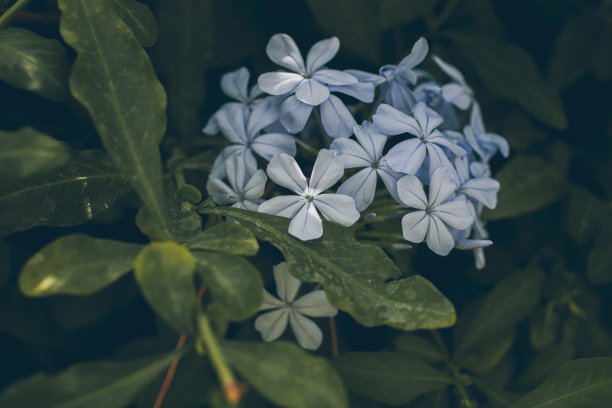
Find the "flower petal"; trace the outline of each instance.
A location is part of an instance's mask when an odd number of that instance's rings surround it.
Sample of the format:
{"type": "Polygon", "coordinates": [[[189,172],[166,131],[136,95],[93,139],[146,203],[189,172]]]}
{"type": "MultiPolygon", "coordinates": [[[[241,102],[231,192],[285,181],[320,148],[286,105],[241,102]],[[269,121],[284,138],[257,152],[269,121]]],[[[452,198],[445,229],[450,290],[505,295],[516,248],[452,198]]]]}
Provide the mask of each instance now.
{"type": "Polygon", "coordinates": [[[268,291],[264,289],[264,299],[262,304],[259,309],[259,310],[263,310],[274,309],[284,307],[285,303],[269,293],[268,291]]]}
{"type": "Polygon", "coordinates": [[[315,79],[304,79],[296,89],[295,96],[301,101],[307,104],[314,106],[320,105],[323,102],[328,98],[330,94],[328,88],[324,85],[319,82],[315,79]]]}
{"type": "Polygon", "coordinates": [[[472,102],[472,98],[464,87],[458,84],[451,83],[443,86],[442,89],[442,96],[444,100],[455,105],[460,109],[467,110],[472,102]]]}
{"type": "Polygon", "coordinates": [[[291,275],[286,262],[281,262],[273,267],[273,272],[277,290],[277,294],[279,298],[287,303],[293,302],[301,285],[301,281],[291,275]]]}
{"type": "Polygon", "coordinates": [[[346,138],[338,138],[333,141],[330,146],[330,149],[336,151],[339,158],[343,161],[345,169],[350,168],[371,166],[372,160],[362,146],[354,140],[346,138]]]}
{"type": "Polygon", "coordinates": [[[453,228],[460,229],[465,229],[471,226],[473,222],[473,218],[467,205],[464,200],[453,200],[441,204],[431,211],[430,214],[439,218],[446,224],[453,228]]]}
{"type": "Polygon", "coordinates": [[[291,309],[289,321],[299,345],[305,349],[311,350],[315,350],[321,345],[323,336],[319,327],[311,320],[305,317],[296,310],[291,309]]]}
{"type": "Polygon", "coordinates": [[[331,305],[323,290],[315,290],[301,297],[293,302],[293,305],[297,311],[305,315],[313,317],[331,317],[337,315],[338,309],[331,305]]]}
{"type": "Polygon", "coordinates": [[[472,109],[470,117],[470,125],[474,133],[478,135],[486,132],[485,131],[483,122],[480,108],[478,103],[475,102],[472,106],[472,109]]]}
{"type": "Polygon", "coordinates": [[[424,60],[429,49],[427,41],[421,36],[414,44],[410,54],[404,58],[402,60],[399,64],[400,67],[404,69],[411,69],[420,63],[424,60]]]}
{"type": "MultiPolygon", "coordinates": [[[[364,210],[373,202],[376,189],[377,177],[377,173],[372,167],[366,167],[347,179],[338,189],[336,194],[346,195],[353,198],[356,209],[360,212],[364,210]]],[[[322,213],[321,207],[319,207],[322,213]]]]}
{"type": "Polygon", "coordinates": [[[387,141],[388,137],[380,132],[380,131],[372,122],[364,121],[362,125],[354,127],[353,130],[356,138],[368,154],[372,162],[378,161],[381,158],[384,147],[387,141]]]}
{"type": "Polygon", "coordinates": [[[252,140],[259,131],[265,127],[275,122],[279,117],[279,105],[276,98],[269,97],[254,106],[250,114],[246,127],[248,139],[252,140]]]}
{"type": "Polygon", "coordinates": [[[247,179],[250,178],[251,174],[247,174],[247,170],[245,165],[244,158],[239,155],[232,155],[228,157],[225,163],[226,173],[228,180],[233,190],[237,192],[242,192],[247,179]]]}
{"type": "Polygon", "coordinates": [[[447,63],[437,56],[435,54],[432,58],[442,71],[446,73],[449,77],[458,83],[465,85],[466,83],[464,77],[459,70],[455,67],[447,63]]]}
{"type": "Polygon", "coordinates": [[[373,121],[377,128],[383,133],[387,135],[398,135],[406,132],[418,137],[421,137],[421,130],[416,119],[402,112],[387,104],[381,104],[373,116],[373,121]]]}
{"type": "Polygon", "coordinates": [[[349,137],[353,131],[353,127],[357,125],[355,120],[342,101],[334,95],[330,95],[328,99],[323,102],[320,106],[321,112],[321,118],[323,126],[328,135],[334,138],[342,138],[349,137]]]}
{"type": "Polygon", "coordinates": [[[280,309],[274,310],[260,315],[255,321],[255,329],[260,332],[263,340],[269,342],[276,340],[282,335],[286,328],[290,313],[288,308],[282,308],[280,309]]]}
{"type": "Polygon", "coordinates": [[[251,147],[255,152],[268,161],[274,156],[281,153],[285,153],[295,157],[296,151],[296,142],[290,135],[279,133],[270,133],[257,136],[251,143],[251,147]]]}
{"type": "Polygon", "coordinates": [[[411,138],[400,143],[391,148],[386,156],[388,165],[395,171],[410,174],[415,174],[422,165],[427,153],[426,145],[417,138],[411,138]]]}
{"type": "Polygon", "coordinates": [[[416,176],[410,175],[406,175],[397,181],[397,187],[399,198],[404,205],[410,208],[415,208],[421,210],[425,210],[428,204],[422,183],[416,176]]]}
{"type": "Polygon", "coordinates": [[[289,133],[298,133],[303,129],[312,111],[313,107],[300,101],[295,95],[291,95],[281,104],[280,119],[281,124],[284,126],[289,133]]]}
{"type": "Polygon", "coordinates": [[[246,112],[239,104],[228,104],[227,107],[217,112],[216,117],[216,121],[219,128],[226,139],[233,143],[239,143],[243,144],[247,142],[247,135],[245,127],[246,121],[246,112]]]}
{"type": "Polygon", "coordinates": [[[459,192],[464,194],[483,204],[485,206],[490,209],[495,209],[497,202],[497,193],[500,188],[500,183],[491,178],[480,177],[480,178],[471,179],[466,182],[460,187],[459,192]]]}
{"type": "Polygon", "coordinates": [[[313,203],[312,202],[303,205],[299,212],[294,217],[289,225],[288,233],[303,241],[320,238],[323,233],[323,229],[322,222],[313,203]]]}
{"type": "Polygon", "coordinates": [[[309,194],[314,196],[334,185],[342,176],[344,172],[344,163],[333,150],[321,149],[318,154],[313,167],[309,183],[309,194]]]}
{"type": "Polygon", "coordinates": [[[338,52],[340,43],[337,37],[331,37],[331,38],[319,41],[311,47],[307,55],[306,60],[307,72],[312,74],[331,60],[338,52]]]}
{"type": "Polygon", "coordinates": [[[436,254],[444,256],[450,252],[454,246],[454,240],[449,230],[440,219],[435,216],[430,216],[430,220],[427,233],[427,245],[436,254]]]}
{"type": "Polygon", "coordinates": [[[372,83],[375,87],[387,81],[383,76],[359,70],[349,69],[344,71],[345,72],[357,78],[360,83],[372,83]]]}
{"type": "Polygon", "coordinates": [[[359,219],[360,215],[355,206],[355,202],[352,197],[341,194],[319,194],[314,199],[315,206],[323,215],[329,221],[348,227],[352,225],[359,219]]]}
{"type": "Polygon", "coordinates": [[[413,110],[413,116],[417,121],[419,125],[420,131],[420,135],[429,135],[433,132],[435,128],[441,124],[443,120],[441,116],[432,109],[426,106],[426,104],[420,101],[413,110]]]}
{"type": "Polygon", "coordinates": [[[250,77],[250,73],[246,67],[241,67],[241,68],[223,75],[221,79],[221,90],[228,96],[241,102],[245,103],[249,101],[248,92],[248,82],[250,77]]]}
{"type": "Polygon", "coordinates": [[[212,198],[215,203],[219,205],[230,205],[238,201],[238,196],[234,190],[218,178],[213,177],[209,177],[206,185],[206,189],[208,193],[212,198]]]}
{"type": "Polygon", "coordinates": [[[430,177],[435,170],[441,168],[445,168],[452,172],[455,172],[454,166],[452,164],[446,154],[437,144],[433,143],[426,143],[425,145],[427,152],[429,171],[430,177]]]}
{"type": "Polygon", "coordinates": [[[291,195],[292,196],[280,196],[272,198],[259,205],[258,212],[289,218],[293,218],[302,208],[306,203],[303,197],[291,195]]]}
{"type": "Polygon", "coordinates": [[[455,191],[457,187],[453,181],[453,173],[448,169],[443,167],[435,170],[431,175],[429,189],[429,208],[434,209],[449,198],[455,191]]]}
{"type": "Polygon", "coordinates": [[[259,76],[258,81],[258,85],[261,90],[272,95],[283,95],[292,92],[304,79],[302,75],[294,73],[282,72],[268,72],[270,73],[265,73],[259,76]]]}
{"type": "Polygon", "coordinates": [[[448,138],[442,133],[436,130],[434,130],[429,138],[429,142],[434,143],[438,145],[443,146],[447,148],[454,154],[458,157],[462,157],[466,155],[467,151],[462,147],[457,144],[448,138]]]}
{"type": "Polygon", "coordinates": [[[311,77],[324,84],[340,86],[343,85],[357,84],[358,82],[357,78],[348,73],[339,70],[329,69],[322,69],[313,73],[311,77]]]}
{"type": "Polygon", "coordinates": [[[386,162],[386,157],[383,157],[379,163],[379,166],[376,170],[378,175],[382,180],[386,188],[392,197],[394,199],[399,203],[401,203],[398,192],[397,184],[400,179],[406,174],[397,172],[391,169],[386,162]]]}
{"type": "Polygon", "coordinates": [[[402,221],[402,230],[404,239],[416,243],[422,242],[426,238],[428,227],[430,222],[430,218],[425,211],[417,210],[419,211],[410,212],[403,216],[402,221]]]}
{"type": "Polygon", "coordinates": [[[242,193],[245,198],[251,200],[255,200],[260,198],[263,194],[265,190],[266,180],[267,182],[267,176],[264,170],[260,169],[250,178],[244,187],[242,193]]]}
{"type": "Polygon", "coordinates": [[[364,102],[369,103],[373,102],[375,93],[374,85],[370,83],[358,82],[358,83],[346,85],[332,85],[328,86],[329,92],[339,92],[348,95],[357,99],[364,102]]]}
{"type": "Polygon", "coordinates": [[[397,78],[395,78],[388,83],[381,85],[381,89],[382,101],[405,113],[409,113],[417,102],[415,95],[404,82],[397,78]]]}
{"type": "Polygon", "coordinates": [[[289,189],[298,194],[304,193],[308,187],[306,179],[294,158],[284,152],[273,157],[267,167],[267,173],[271,180],[281,186],[289,189]]]}
{"type": "Polygon", "coordinates": [[[301,54],[293,39],[288,34],[275,34],[268,43],[266,49],[266,53],[271,60],[277,64],[298,73],[305,73],[305,65],[301,54]]]}

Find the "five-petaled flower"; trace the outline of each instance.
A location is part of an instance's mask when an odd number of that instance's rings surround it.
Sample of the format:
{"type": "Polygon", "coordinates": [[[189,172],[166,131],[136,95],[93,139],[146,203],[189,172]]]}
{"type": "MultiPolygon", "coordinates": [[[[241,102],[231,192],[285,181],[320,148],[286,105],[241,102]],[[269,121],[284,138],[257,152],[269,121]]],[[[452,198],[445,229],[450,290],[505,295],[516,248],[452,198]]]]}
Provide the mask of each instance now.
{"type": "Polygon", "coordinates": [[[206,188],[215,203],[221,205],[229,205],[233,207],[255,211],[257,211],[259,205],[263,200],[260,199],[265,189],[267,177],[263,170],[259,170],[253,171],[247,168],[243,159],[237,155],[233,155],[225,161],[225,172],[229,182],[229,186],[220,179],[213,177],[209,177],[206,188]]]}

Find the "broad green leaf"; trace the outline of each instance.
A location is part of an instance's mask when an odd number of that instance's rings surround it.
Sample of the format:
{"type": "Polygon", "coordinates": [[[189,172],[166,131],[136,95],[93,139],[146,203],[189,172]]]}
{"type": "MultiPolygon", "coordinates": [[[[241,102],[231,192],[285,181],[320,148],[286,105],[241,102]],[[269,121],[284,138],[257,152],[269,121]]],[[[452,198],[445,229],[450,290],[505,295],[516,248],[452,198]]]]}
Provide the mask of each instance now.
{"type": "Polygon", "coordinates": [[[602,228],[602,230],[595,240],[595,245],[589,253],[587,264],[587,275],[590,282],[600,285],[608,283],[612,281],[612,232],[607,228],[602,228]]]}
{"type": "Polygon", "coordinates": [[[222,348],[228,361],[239,374],[263,396],[274,403],[284,407],[299,408],[309,408],[313,407],[328,408],[342,408],[348,406],[346,394],[342,381],[330,363],[321,357],[316,357],[299,348],[297,345],[281,341],[269,344],[257,342],[228,341],[222,344],[222,348]]]}
{"type": "Polygon", "coordinates": [[[571,192],[566,214],[566,222],[568,231],[577,243],[582,244],[586,244],[595,234],[602,221],[608,217],[607,210],[605,203],[590,193],[588,190],[578,187],[571,192]]]}
{"type": "Polygon", "coordinates": [[[354,352],[340,355],[332,360],[334,366],[339,372],[349,390],[377,401],[394,406],[407,404],[418,396],[422,394],[442,388],[453,383],[453,379],[447,374],[432,367],[426,363],[409,355],[398,352],[354,352]]]}
{"type": "Polygon", "coordinates": [[[162,373],[178,355],[172,353],[153,357],[119,362],[104,361],[79,363],[55,375],[50,375],[39,373],[13,384],[0,395],[0,405],[4,408],[22,408],[26,407],[47,408],[105,408],[112,407],[120,408],[130,406],[141,388],[162,373]]]}
{"type": "Polygon", "coordinates": [[[451,399],[449,390],[448,386],[420,396],[416,399],[410,404],[410,408],[449,408],[451,399]]]}
{"type": "Polygon", "coordinates": [[[557,92],[551,88],[544,82],[532,57],[525,51],[516,45],[497,41],[489,37],[472,36],[456,33],[448,33],[448,37],[473,64],[484,85],[493,92],[504,98],[518,103],[537,119],[557,129],[565,129],[567,124],[561,101],[557,92]]]}
{"type": "MultiPolygon", "coordinates": [[[[378,25],[379,8],[377,2],[366,0],[339,0],[332,2],[324,0],[308,0],[308,4],[318,24],[331,36],[339,36],[341,48],[345,48],[362,57],[374,63],[380,63],[381,58],[380,29],[378,25]]],[[[307,51],[303,50],[305,56],[307,51]]]]}
{"type": "Polygon", "coordinates": [[[433,363],[443,361],[447,358],[445,355],[435,344],[421,336],[406,333],[396,337],[395,344],[396,349],[406,355],[410,355],[427,363],[433,363]]]}
{"type": "Polygon", "coordinates": [[[572,344],[559,344],[543,351],[535,355],[526,365],[521,374],[513,384],[514,387],[532,389],[541,384],[544,379],[558,369],[561,365],[575,357],[576,351],[576,347],[572,344]]]}
{"type": "Polygon", "coordinates": [[[228,317],[234,321],[244,320],[254,315],[262,304],[264,291],[262,279],[257,269],[246,260],[239,256],[210,252],[194,251],[193,254],[202,280],[210,291],[213,301],[223,306],[228,317]]]}
{"type": "Polygon", "coordinates": [[[506,278],[494,287],[486,296],[475,314],[466,325],[458,338],[456,350],[457,358],[464,357],[468,350],[477,350],[483,342],[497,335],[518,323],[526,317],[536,305],[539,300],[544,279],[544,274],[538,267],[530,266],[506,278]]]}
{"type": "Polygon", "coordinates": [[[0,131],[0,146],[2,146],[2,150],[0,150],[0,182],[3,187],[8,184],[12,184],[30,176],[57,168],[66,162],[70,156],[67,147],[62,143],[46,135],[28,127],[24,127],[14,132],[8,132],[0,131]]]}
{"type": "Polygon", "coordinates": [[[481,378],[473,377],[472,380],[477,389],[483,393],[486,397],[492,408],[510,408],[519,400],[520,396],[497,388],[488,382],[486,377],[481,378]]]}
{"type": "Polygon", "coordinates": [[[158,35],[158,29],[155,17],[147,5],[135,0],[111,0],[114,9],[117,14],[132,31],[143,47],[151,47],[156,43],[158,35]]]}
{"type": "MultiPolygon", "coordinates": [[[[191,239],[199,233],[202,229],[202,218],[198,213],[192,210],[184,211],[181,206],[181,203],[176,200],[172,197],[170,192],[166,191],[167,200],[166,201],[166,207],[168,210],[168,216],[170,223],[170,231],[175,241],[179,242],[183,242],[191,239]]],[[[152,240],[163,240],[166,232],[163,227],[157,221],[149,206],[144,205],[138,212],[135,219],[136,224],[143,234],[147,235],[152,240]]],[[[175,188],[171,183],[167,188],[175,188]]]]}
{"type": "Polygon", "coordinates": [[[517,331],[515,326],[511,326],[488,338],[484,341],[479,342],[477,347],[471,348],[469,352],[460,361],[461,366],[477,374],[486,372],[496,366],[508,352],[515,340],[517,331]]]}
{"type": "Polygon", "coordinates": [[[438,0],[413,0],[409,2],[402,0],[381,0],[379,3],[379,24],[381,29],[387,29],[402,24],[410,22],[416,19],[424,17],[430,14],[438,3],[438,0]]]}
{"type": "Polygon", "coordinates": [[[355,240],[349,230],[334,223],[324,223],[324,237],[315,241],[303,242],[289,235],[287,231],[289,220],[285,218],[227,207],[207,207],[198,209],[204,213],[229,216],[239,221],[241,225],[251,230],[259,239],[268,241],[282,252],[292,274],[302,281],[322,283],[328,298],[333,305],[349,313],[361,324],[368,327],[386,324],[404,330],[427,329],[452,326],[456,318],[453,306],[429,281],[418,275],[401,278],[401,272],[386,254],[377,246],[361,244],[355,240]]]}
{"type": "Polygon", "coordinates": [[[494,177],[501,185],[497,207],[493,210],[485,211],[484,217],[489,220],[493,220],[513,217],[540,209],[559,199],[564,192],[565,184],[565,171],[538,157],[524,155],[511,158],[505,166],[494,177]]]}
{"type": "Polygon", "coordinates": [[[543,384],[520,400],[513,408],[600,408],[608,405],[612,397],[612,358],[606,357],[599,358],[587,358],[574,360],[566,363],[546,379],[543,384]]]}
{"type": "Polygon", "coordinates": [[[69,160],[61,167],[43,174],[33,176],[11,188],[0,191],[0,235],[5,235],[13,232],[26,230],[38,225],[59,226],[70,226],[85,223],[101,212],[109,208],[115,200],[129,190],[127,182],[115,169],[106,154],[100,151],[91,150],[82,152],[73,152],[69,160]]]}
{"type": "Polygon", "coordinates": [[[105,147],[121,171],[148,207],[164,233],[165,238],[171,238],[162,186],[162,175],[159,145],[164,135],[166,126],[166,98],[164,90],[156,76],[148,56],[128,26],[118,17],[109,1],[59,0],[59,6],[61,10],[60,31],[64,40],[76,50],[77,56],[69,81],[72,94],[88,111],[105,147]]]}
{"type": "Polygon", "coordinates": [[[65,49],[58,40],[47,39],[31,31],[19,28],[6,28],[0,31],[0,79],[16,87],[34,92],[44,97],[54,100],[64,100],[69,96],[67,83],[70,65],[65,49]]]}
{"type": "Polygon", "coordinates": [[[27,261],[19,277],[19,285],[22,292],[29,296],[44,296],[60,294],[85,295],[94,293],[111,284],[132,269],[132,265],[142,246],[113,240],[93,238],[82,234],[75,234],[62,237],[44,247],[27,261]]]}
{"type": "Polygon", "coordinates": [[[235,223],[222,223],[206,229],[189,241],[186,246],[191,249],[209,250],[228,253],[230,254],[251,256],[256,254],[259,249],[258,243],[251,231],[235,223]]]}
{"type": "Polygon", "coordinates": [[[134,262],[134,270],[136,279],[146,300],[156,313],[169,325],[182,333],[192,333],[194,329],[193,325],[192,316],[195,306],[200,302],[197,298],[193,281],[193,275],[196,267],[194,258],[188,250],[174,242],[153,242],[143,249],[134,262]]]}

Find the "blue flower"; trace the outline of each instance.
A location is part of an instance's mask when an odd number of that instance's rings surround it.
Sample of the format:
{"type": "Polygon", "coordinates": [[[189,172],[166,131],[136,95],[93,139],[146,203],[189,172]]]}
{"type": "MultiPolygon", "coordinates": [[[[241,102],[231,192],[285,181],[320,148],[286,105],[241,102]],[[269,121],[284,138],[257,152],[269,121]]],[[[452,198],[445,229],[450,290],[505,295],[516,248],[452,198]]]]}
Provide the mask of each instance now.
{"type": "Polygon", "coordinates": [[[452,172],[446,168],[439,168],[432,173],[429,188],[429,199],[425,194],[422,183],[416,176],[408,175],[400,179],[397,186],[401,203],[407,207],[418,210],[407,213],[402,219],[403,236],[408,241],[418,243],[426,240],[429,248],[435,253],[441,255],[447,255],[456,244],[448,227],[462,230],[468,228],[474,222],[465,200],[452,200],[456,187],[452,180],[452,172]]]}
{"type": "Polygon", "coordinates": [[[260,199],[265,189],[267,177],[263,170],[258,170],[254,172],[245,167],[245,161],[239,156],[235,155],[225,160],[225,171],[229,182],[229,186],[220,179],[213,177],[209,177],[206,187],[208,193],[216,204],[223,205],[231,205],[232,207],[250,210],[257,211],[259,205],[263,200],[260,199]]]}
{"type": "Polygon", "coordinates": [[[495,209],[497,202],[497,194],[500,188],[499,182],[487,176],[481,175],[474,177],[470,177],[467,157],[455,158],[455,166],[457,177],[457,194],[463,194],[476,202],[481,204],[490,209],[495,209]]]}
{"type": "Polygon", "coordinates": [[[445,62],[437,56],[433,56],[433,59],[440,68],[443,71],[454,81],[441,87],[441,96],[446,102],[451,103],[462,110],[467,110],[470,106],[473,100],[473,92],[458,69],[451,65],[445,62]]]}
{"type": "Polygon", "coordinates": [[[304,241],[318,238],[322,236],[323,230],[322,222],[318,212],[319,210],[327,220],[338,223],[344,226],[351,226],[359,219],[360,213],[356,210],[353,198],[343,194],[320,194],[332,186],[342,177],[344,170],[343,161],[337,157],[335,151],[323,149],[319,152],[313,168],[309,184],[294,158],[284,153],[274,156],[266,168],[269,178],[277,184],[293,191],[298,195],[281,196],[273,198],[261,204],[258,211],[293,219],[289,225],[288,233],[304,241]]]}
{"type": "Polygon", "coordinates": [[[269,342],[278,339],[286,329],[288,321],[300,346],[306,349],[315,350],[321,345],[323,335],[318,326],[305,316],[318,317],[331,317],[337,315],[337,309],[330,304],[323,290],[315,290],[295,300],[298,291],[302,283],[290,274],[286,263],[282,262],[273,268],[278,298],[264,290],[264,302],[259,310],[272,310],[259,316],[255,321],[255,327],[261,334],[264,341],[269,342]]]}
{"type": "Polygon", "coordinates": [[[397,193],[397,182],[404,174],[396,172],[390,168],[382,154],[387,138],[372,123],[365,121],[361,126],[355,126],[353,130],[358,142],[347,138],[335,139],[329,148],[337,151],[344,164],[344,168],[363,168],[344,182],[337,190],[337,194],[345,194],[354,198],[357,211],[363,211],[372,203],[375,193],[378,174],[394,199],[399,200],[397,193]]]}
{"type": "Polygon", "coordinates": [[[381,104],[373,118],[374,123],[384,134],[393,135],[408,133],[416,137],[400,142],[387,152],[387,162],[393,170],[408,174],[416,174],[427,156],[430,176],[438,167],[454,168],[442,147],[446,148],[455,155],[460,156],[466,155],[466,151],[443,135],[436,127],[442,123],[442,117],[423,103],[418,103],[413,110],[413,116],[408,115],[386,104],[381,104]]]}
{"type": "Polygon", "coordinates": [[[464,127],[464,134],[468,142],[472,148],[480,157],[484,162],[488,162],[493,155],[498,151],[506,158],[509,156],[509,145],[505,138],[497,134],[485,132],[480,109],[478,103],[474,102],[471,113],[470,124],[464,127]]]}

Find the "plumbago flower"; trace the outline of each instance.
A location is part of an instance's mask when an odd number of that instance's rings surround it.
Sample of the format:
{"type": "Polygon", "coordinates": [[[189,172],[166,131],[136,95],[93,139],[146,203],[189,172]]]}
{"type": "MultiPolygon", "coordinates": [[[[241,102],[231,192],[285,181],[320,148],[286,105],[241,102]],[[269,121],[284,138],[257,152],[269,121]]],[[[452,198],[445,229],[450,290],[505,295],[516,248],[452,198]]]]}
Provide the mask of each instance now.
{"type": "Polygon", "coordinates": [[[341,194],[321,194],[333,185],[342,177],[344,170],[343,160],[337,157],[335,151],[323,149],[319,152],[313,168],[309,184],[294,158],[284,153],[273,157],[267,167],[267,172],[270,179],[280,186],[290,189],[298,195],[275,197],[261,204],[259,208],[259,212],[291,218],[288,231],[292,235],[302,240],[310,240],[322,237],[323,227],[318,211],[328,220],[349,227],[358,220],[360,215],[356,209],[354,198],[341,194]]]}
{"type": "Polygon", "coordinates": [[[337,151],[344,164],[344,168],[363,168],[344,182],[337,190],[338,194],[345,194],[354,198],[357,211],[364,211],[373,201],[377,183],[377,175],[380,177],[393,198],[399,200],[397,193],[397,181],[404,175],[391,169],[382,153],[388,137],[382,134],[373,123],[365,121],[362,125],[353,127],[354,134],[358,142],[347,138],[334,140],[329,149],[337,151]]]}
{"type": "Polygon", "coordinates": [[[487,133],[485,130],[479,105],[475,103],[473,103],[470,119],[470,124],[464,127],[464,133],[467,140],[472,148],[480,157],[484,162],[488,162],[493,155],[498,151],[506,158],[509,156],[509,146],[507,141],[500,135],[492,133],[487,133]]]}
{"type": "Polygon", "coordinates": [[[467,110],[470,106],[473,100],[473,91],[466,82],[464,77],[458,69],[436,56],[431,57],[443,72],[444,72],[452,79],[451,83],[446,84],[441,87],[441,96],[445,101],[454,105],[461,110],[467,110]]]}
{"type": "Polygon", "coordinates": [[[260,199],[265,189],[267,177],[263,170],[258,170],[254,172],[246,167],[244,160],[235,154],[225,161],[225,172],[229,182],[229,186],[220,179],[213,177],[209,177],[206,187],[208,193],[216,204],[221,205],[229,205],[233,207],[238,208],[256,211],[263,200],[260,199]]]}
{"type": "Polygon", "coordinates": [[[323,290],[315,290],[299,298],[295,299],[301,285],[301,282],[290,274],[286,263],[282,262],[273,268],[278,298],[264,290],[264,301],[259,310],[272,310],[259,316],[255,321],[255,328],[261,333],[263,341],[270,342],[276,340],[282,335],[289,323],[300,346],[306,349],[315,350],[321,345],[323,335],[318,326],[305,316],[316,317],[331,317],[337,315],[337,309],[331,305],[327,299],[323,290]]]}
{"type": "Polygon", "coordinates": [[[367,102],[372,102],[375,88],[370,84],[360,84],[357,78],[345,72],[324,67],[336,54],[339,48],[339,40],[335,37],[317,42],[308,52],[305,63],[297,46],[291,37],[286,34],[276,34],[270,40],[266,49],[269,58],[277,64],[294,72],[271,72],[260,75],[258,82],[260,88],[265,92],[272,95],[282,95],[286,97],[280,108],[280,121],[290,133],[297,133],[303,129],[314,107],[320,105],[321,121],[326,132],[332,137],[349,137],[356,122],[344,104],[338,97],[331,95],[330,91],[342,92],[367,102]]]}

